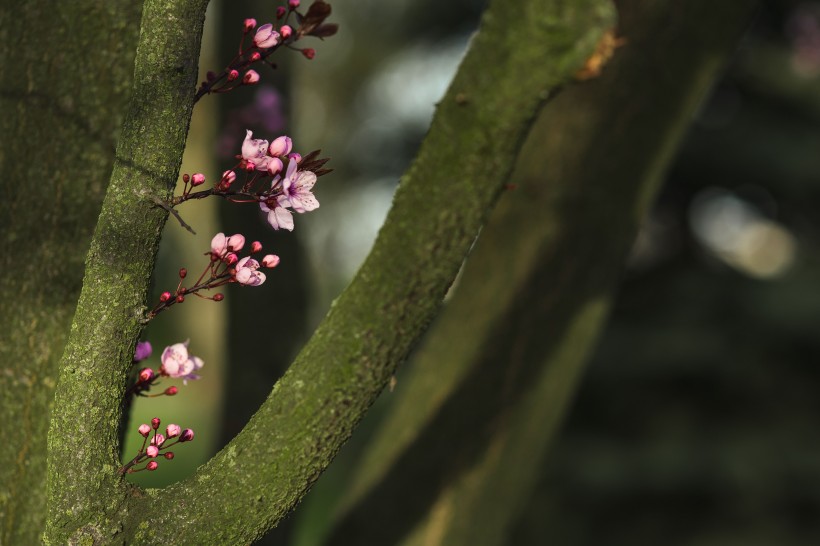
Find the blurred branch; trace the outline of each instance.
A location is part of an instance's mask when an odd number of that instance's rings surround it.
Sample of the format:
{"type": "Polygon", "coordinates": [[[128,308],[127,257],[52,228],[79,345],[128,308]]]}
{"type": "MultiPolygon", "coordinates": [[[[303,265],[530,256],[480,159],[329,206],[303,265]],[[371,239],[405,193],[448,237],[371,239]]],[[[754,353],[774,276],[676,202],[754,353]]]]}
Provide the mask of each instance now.
{"type": "Polygon", "coordinates": [[[672,5],[635,0],[621,2],[620,35],[627,39],[598,79],[568,89],[546,107],[522,151],[512,182],[518,187],[505,195],[491,217],[467,263],[461,283],[417,357],[407,377],[400,378],[397,399],[363,458],[344,501],[344,512],[329,542],[336,544],[501,544],[529,496],[545,451],[560,422],[603,321],[618,273],[666,166],[710,84],[748,22],[754,4],[740,3],[718,7],[704,0],[672,5]]]}
{"type": "Polygon", "coordinates": [[[58,363],[65,344],[81,284],[84,259],[114,159],[115,138],[129,94],[141,3],[127,0],[80,0],[71,3],[46,1],[4,2],[0,8],[3,43],[0,53],[0,147],[0,183],[3,197],[0,213],[4,251],[0,252],[0,293],[3,297],[0,325],[0,409],[4,426],[4,447],[0,452],[0,544],[37,544],[40,540],[45,522],[46,486],[46,447],[50,405],[56,383],[58,363]],[[48,39],[38,30],[48,26],[48,39]]]}
{"type": "Polygon", "coordinates": [[[150,543],[197,543],[247,543],[261,536],[291,509],[323,471],[440,307],[441,299],[454,278],[487,213],[509,175],[518,150],[540,105],[582,65],[607,27],[612,25],[612,8],[609,0],[588,0],[570,3],[528,0],[504,1],[492,1],[464,62],[442,102],[416,162],[402,181],[392,210],[367,261],[251,422],[225,449],[189,479],[160,494],[133,500],[159,516],[136,537],[150,543]]]}
{"type": "Polygon", "coordinates": [[[150,201],[150,195],[170,197],[178,173],[191,113],[201,34],[207,0],[149,0],[144,4],[131,99],[117,149],[115,165],[87,258],[84,283],[60,369],[59,379],[54,399],[48,441],[48,516],[45,535],[46,543],[98,541],[122,532],[122,511],[127,487],[115,470],[119,466],[117,433],[126,380],[141,324],[148,285],[167,212],[150,201]]]}

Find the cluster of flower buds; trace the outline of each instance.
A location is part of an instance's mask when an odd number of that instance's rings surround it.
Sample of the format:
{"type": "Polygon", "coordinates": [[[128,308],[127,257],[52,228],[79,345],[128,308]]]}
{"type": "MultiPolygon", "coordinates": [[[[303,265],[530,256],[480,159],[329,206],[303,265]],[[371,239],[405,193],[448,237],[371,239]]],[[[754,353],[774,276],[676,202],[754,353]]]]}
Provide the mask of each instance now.
{"type": "Polygon", "coordinates": [[[183,429],[177,424],[167,424],[164,435],[158,432],[161,422],[159,418],[153,418],[150,425],[142,423],[138,428],[139,433],[144,439],[142,445],[135,457],[119,469],[119,474],[133,473],[145,470],[153,471],[157,469],[158,465],[157,459],[161,456],[169,460],[174,458],[174,452],[167,450],[178,443],[183,443],[193,440],[195,432],[191,429],[183,429]],[[143,462],[147,463],[139,468],[134,468],[143,462]]]}
{"type": "Polygon", "coordinates": [[[312,60],[315,56],[315,49],[294,47],[294,43],[307,36],[322,38],[333,36],[338,31],[338,25],[325,23],[331,12],[331,6],[322,0],[315,0],[304,14],[298,11],[300,4],[299,0],[289,0],[287,7],[281,6],[276,9],[276,23],[267,23],[257,26],[257,20],[252,18],[245,19],[242,26],[242,37],[238,53],[221,73],[208,72],[206,81],[202,82],[195,96],[195,101],[210,93],[223,93],[244,85],[255,85],[260,79],[259,73],[250,67],[261,62],[275,68],[269,57],[282,46],[301,52],[304,57],[312,60]],[[254,33],[250,44],[246,45],[246,37],[254,33]],[[296,25],[290,24],[291,15],[296,18],[296,25]]]}
{"type": "Polygon", "coordinates": [[[284,134],[270,142],[264,139],[252,139],[253,132],[247,129],[240,153],[236,156],[238,163],[231,169],[224,172],[220,180],[211,188],[194,192],[193,188],[204,183],[205,177],[198,173],[191,176],[184,173],[183,178],[185,185],[183,194],[174,198],[170,205],[175,206],[191,199],[199,199],[213,195],[238,203],[257,203],[267,215],[268,223],[275,229],[294,230],[293,212],[302,213],[312,211],[319,207],[319,203],[311,191],[318,178],[332,171],[324,167],[330,158],[319,158],[320,149],[303,156],[292,150],[292,139],[284,134]],[[244,181],[237,182],[237,171],[245,173],[244,181]]]}
{"type": "Polygon", "coordinates": [[[275,268],[279,263],[279,256],[267,253],[259,262],[251,256],[262,251],[262,244],[256,240],[250,244],[250,255],[240,258],[238,254],[245,246],[245,236],[237,234],[227,237],[222,233],[218,233],[212,238],[210,251],[204,254],[209,257],[207,265],[195,283],[188,288],[182,284],[187,275],[187,269],[183,268],[179,270],[179,283],[174,292],[167,291],[162,293],[157,304],[147,315],[148,320],[177,303],[182,303],[188,295],[219,302],[224,299],[223,293],[217,293],[212,296],[204,296],[200,292],[204,290],[211,290],[230,283],[237,283],[248,286],[259,286],[266,280],[266,276],[259,268],[275,268]]]}
{"type": "MultiPolygon", "coordinates": [[[[164,377],[175,379],[182,379],[184,384],[189,380],[196,380],[201,377],[196,373],[205,364],[201,358],[188,354],[188,341],[166,347],[161,356],[161,365],[156,371],[149,367],[145,367],[139,370],[135,383],[129,390],[128,395],[152,397],[163,396],[172,396],[178,394],[178,387],[171,386],[156,394],[146,394],[164,377]]],[[[149,342],[139,342],[135,352],[134,363],[139,362],[151,356],[151,347],[149,342]]]]}

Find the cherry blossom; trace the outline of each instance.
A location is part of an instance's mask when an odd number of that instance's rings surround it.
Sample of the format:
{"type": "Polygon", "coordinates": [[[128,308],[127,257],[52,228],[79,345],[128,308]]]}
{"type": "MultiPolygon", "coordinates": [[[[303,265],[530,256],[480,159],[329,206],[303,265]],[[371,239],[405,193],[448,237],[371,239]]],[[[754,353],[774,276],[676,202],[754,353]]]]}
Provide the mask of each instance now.
{"type": "Polygon", "coordinates": [[[160,374],[173,378],[182,378],[184,383],[187,384],[187,380],[192,380],[199,379],[199,375],[193,373],[201,368],[204,364],[201,358],[189,355],[187,347],[188,341],[183,343],[179,343],[166,347],[162,354],[161,359],[162,364],[160,370],[160,374]]]}
{"type": "Polygon", "coordinates": [[[284,229],[289,231],[293,231],[294,225],[292,213],[276,203],[272,209],[264,202],[260,202],[260,208],[267,213],[267,220],[274,230],[284,229]]]}
{"type": "Polygon", "coordinates": [[[284,207],[290,207],[298,213],[302,213],[314,210],[319,207],[319,203],[311,191],[317,179],[316,174],[310,171],[297,171],[297,163],[294,161],[290,161],[287,170],[286,175],[282,180],[283,195],[278,197],[278,203],[284,207]]]}
{"type": "Polygon", "coordinates": [[[268,23],[259,27],[253,39],[254,44],[261,49],[266,49],[278,45],[280,37],[279,33],[274,30],[272,24],[268,23]]]}
{"type": "Polygon", "coordinates": [[[258,270],[260,266],[258,261],[248,256],[240,260],[236,265],[235,280],[241,284],[251,286],[258,286],[265,282],[266,277],[265,274],[258,270]]]}

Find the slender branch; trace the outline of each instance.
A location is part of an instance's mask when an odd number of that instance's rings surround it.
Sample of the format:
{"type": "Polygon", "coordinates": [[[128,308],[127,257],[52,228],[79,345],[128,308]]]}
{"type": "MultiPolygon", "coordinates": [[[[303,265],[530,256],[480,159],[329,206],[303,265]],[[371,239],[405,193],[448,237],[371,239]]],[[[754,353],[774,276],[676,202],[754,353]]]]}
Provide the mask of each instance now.
{"type": "Polygon", "coordinates": [[[180,213],[171,206],[161,199],[153,195],[149,197],[153,203],[162,208],[175,217],[181,226],[191,233],[197,235],[193,228],[182,219],[180,213]]]}
{"type": "Polygon", "coordinates": [[[122,531],[122,515],[115,512],[122,507],[128,488],[116,471],[119,466],[117,435],[126,383],[161,231],[168,213],[142,196],[153,195],[169,198],[177,177],[191,113],[206,0],[147,0],[144,5],[135,65],[133,94],[119,141],[111,180],[87,257],[84,283],[62,362],[52,410],[48,442],[48,516],[44,539],[49,544],[98,542],[100,536],[111,537],[122,531]]]}
{"type": "Polygon", "coordinates": [[[613,10],[610,0],[572,2],[534,0],[492,1],[469,52],[442,103],[416,162],[402,181],[392,210],[368,259],[256,416],[226,448],[189,479],[147,499],[133,499],[145,506],[140,515],[155,514],[133,540],[148,543],[250,543],[276,524],[298,501],[326,467],[436,313],[490,207],[505,184],[517,152],[541,103],[582,65],[605,30],[613,24],[613,10]]]}

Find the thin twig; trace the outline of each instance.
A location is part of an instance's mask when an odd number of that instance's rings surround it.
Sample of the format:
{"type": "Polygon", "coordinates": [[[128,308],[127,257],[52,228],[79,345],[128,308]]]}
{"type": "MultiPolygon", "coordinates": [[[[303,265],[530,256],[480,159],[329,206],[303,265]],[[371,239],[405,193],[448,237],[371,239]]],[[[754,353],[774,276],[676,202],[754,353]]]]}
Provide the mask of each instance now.
{"type": "Polygon", "coordinates": [[[153,195],[149,195],[150,198],[156,205],[161,207],[167,211],[171,214],[177,219],[181,226],[196,236],[196,233],[193,228],[182,219],[180,215],[175,209],[171,207],[164,201],[153,195]]]}

